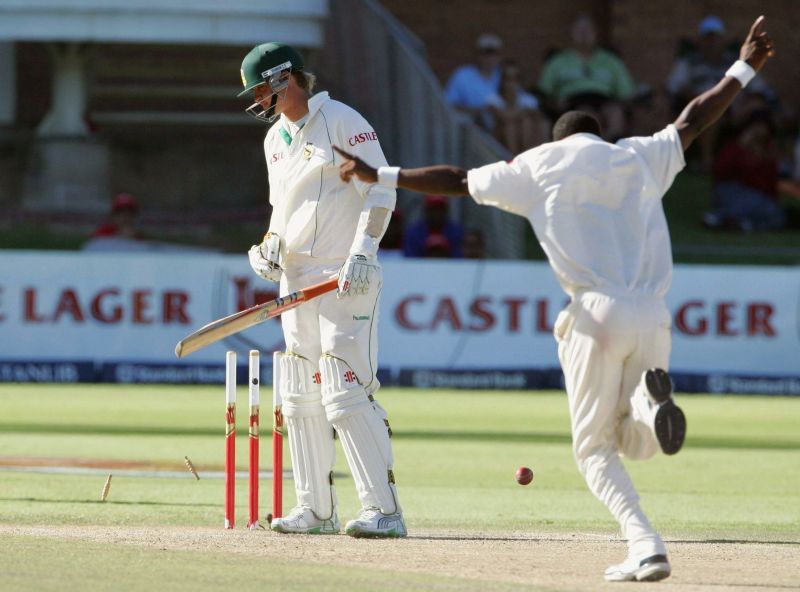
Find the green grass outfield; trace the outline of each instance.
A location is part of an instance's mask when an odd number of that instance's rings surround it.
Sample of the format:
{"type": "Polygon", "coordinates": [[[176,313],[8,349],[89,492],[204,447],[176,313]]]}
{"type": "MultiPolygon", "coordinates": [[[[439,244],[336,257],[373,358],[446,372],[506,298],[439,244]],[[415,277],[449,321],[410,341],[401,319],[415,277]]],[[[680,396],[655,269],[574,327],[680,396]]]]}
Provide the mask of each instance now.
{"type": "MultiPolygon", "coordinates": [[[[174,526],[222,528],[223,481],[203,475],[223,468],[224,396],[222,387],[0,385],[0,466],[41,464],[115,466],[124,461],[185,472],[185,477],[162,478],[115,476],[106,503],[98,501],[106,473],[94,475],[37,473],[0,469],[0,526],[174,526]],[[183,467],[184,456],[189,456],[201,474],[198,482],[183,467]]],[[[603,505],[589,493],[572,459],[566,401],[564,393],[383,389],[378,397],[388,411],[394,433],[395,473],[410,532],[432,530],[503,534],[509,532],[617,534],[616,524],[603,505]],[[514,483],[514,472],[521,464],[534,468],[535,482],[525,488],[514,483]]],[[[690,425],[687,443],[680,455],[627,464],[649,516],[667,539],[800,542],[800,398],[685,396],[680,397],[690,425]]],[[[142,589],[158,578],[177,578],[188,570],[209,584],[192,589],[215,589],[220,553],[153,552],[144,559],[128,547],[58,539],[41,539],[0,532],[0,574],[10,590],[71,589],[64,582],[98,583],[109,568],[118,574],[113,590],[142,589]]],[[[339,450],[337,490],[342,521],[355,515],[358,502],[343,457],[339,450]]],[[[247,470],[246,391],[240,387],[238,458],[240,471],[247,470]]],[[[262,470],[270,469],[269,408],[262,411],[262,470]]],[[[237,483],[237,527],[246,521],[247,484],[244,478],[237,483]]],[[[356,582],[354,570],[342,567],[324,571],[329,581],[356,582]]],[[[231,558],[230,581],[245,581],[247,557],[231,558]]],[[[426,589],[409,574],[392,575],[406,589],[426,589]]],[[[270,482],[262,482],[262,517],[270,507],[270,482]]],[[[289,567],[258,574],[266,586],[289,567]]],[[[285,484],[286,508],[294,501],[291,480],[285,484]]],[[[322,567],[310,566],[303,577],[312,582],[322,567]]]]}

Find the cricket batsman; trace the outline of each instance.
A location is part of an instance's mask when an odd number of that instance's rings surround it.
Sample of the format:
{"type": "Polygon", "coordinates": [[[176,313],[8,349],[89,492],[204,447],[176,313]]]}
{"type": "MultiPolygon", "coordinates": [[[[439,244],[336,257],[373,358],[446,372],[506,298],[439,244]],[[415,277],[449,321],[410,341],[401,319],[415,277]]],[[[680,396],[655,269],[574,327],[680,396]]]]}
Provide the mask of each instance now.
{"type": "Polygon", "coordinates": [[[253,97],[253,104],[245,111],[271,126],[263,142],[269,179],[272,214],[264,241],[249,250],[251,268],[264,279],[280,283],[280,294],[292,292],[338,275],[338,289],[287,312],[281,317],[286,349],[280,357],[280,387],[298,504],[286,516],[272,519],[271,528],[280,533],[334,534],[340,531],[333,475],[336,430],[355,482],[362,508],[359,516],[345,525],[346,534],[356,537],[404,537],[407,533],[393,478],[393,458],[387,414],[374,397],[380,385],[377,376],[377,330],[382,271],[376,255],[396,202],[396,190],[368,183],[342,183],[333,144],[344,146],[370,162],[386,163],[376,132],[359,113],[323,92],[313,94],[315,76],[305,70],[303,58],[294,48],[280,43],[264,43],[253,48],[243,59],[240,71],[244,89],[239,96],[253,97]]]}
{"type": "Polygon", "coordinates": [[[446,165],[409,169],[382,166],[376,169],[342,146],[337,151],[349,160],[341,166],[342,178],[434,194],[469,195],[478,203],[497,207],[528,218],[562,287],[572,300],[558,316],[554,330],[568,398],[575,459],[589,487],[617,519],[629,547],[626,559],[604,571],[607,581],[654,581],[666,578],[672,573],[665,544],[640,507],[638,494],[620,458],[649,459],[658,451],[673,455],[683,447],[687,419],[672,397],[672,384],[667,371],[671,346],[671,316],[664,300],[672,275],[670,240],[661,200],[685,164],[684,152],[703,130],[715,122],[773,54],[773,42],[765,31],[765,17],[759,17],[753,24],[737,59],[717,85],[692,100],[674,122],[651,136],[624,138],[612,144],[602,139],[599,121],[587,112],[570,111],[558,118],[553,129],[553,141],[519,154],[510,162],[502,161],[467,171],[446,165]]]}

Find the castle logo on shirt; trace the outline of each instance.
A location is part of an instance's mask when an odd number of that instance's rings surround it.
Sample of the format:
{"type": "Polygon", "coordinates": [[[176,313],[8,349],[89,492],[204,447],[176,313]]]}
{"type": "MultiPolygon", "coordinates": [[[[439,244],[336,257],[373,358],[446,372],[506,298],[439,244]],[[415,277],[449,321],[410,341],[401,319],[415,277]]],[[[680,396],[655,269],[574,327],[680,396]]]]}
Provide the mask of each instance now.
{"type": "Polygon", "coordinates": [[[314,151],[314,147],[312,143],[309,142],[304,145],[302,157],[306,160],[310,160],[313,155],[314,151]]]}
{"type": "Polygon", "coordinates": [[[357,134],[353,136],[348,139],[348,144],[351,146],[356,146],[356,145],[370,141],[377,141],[378,139],[377,133],[374,131],[369,131],[357,134]]]}

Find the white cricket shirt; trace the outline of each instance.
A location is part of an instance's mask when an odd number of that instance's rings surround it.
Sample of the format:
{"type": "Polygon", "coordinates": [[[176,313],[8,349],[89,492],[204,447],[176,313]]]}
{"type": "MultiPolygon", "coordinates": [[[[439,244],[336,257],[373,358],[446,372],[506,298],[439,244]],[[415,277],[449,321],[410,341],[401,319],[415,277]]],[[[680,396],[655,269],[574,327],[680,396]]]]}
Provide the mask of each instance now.
{"type": "Polygon", "coordinates": [[[499,162],[468,171],[469,193],[477,203],[494,206],[528,218],[563,289],[573,298],[579,291],[594,290],[614,295],[630,293],[663,297],[669,288],[672,271],[671,245],[661,199],[685,163],[679,134],[673,124],[652,136],[626,138],[611,144],[592,134],[575,134],[560,141],[544,144],[519,155],[509,163],[499,162]]]}
{"type": "Polygon", "coordinates": [[[395,209],[396,191],[374,184],[367,184],[354,179],[348,184],[341,181],[338,168],[341,158],[331,149],[334,144],[376,167],[387,165],[374,128],[357,112],[340,102],[330,99],[326,91],[309,98],[307,117],[294,126],[283,114],[268,131],[264,143],[270,187],[270,203],[274,207],[268,229],[282,237],[282,255],[290,264],[293,255],[327,259],[345,259],[349,253],[361,211],[376,207],[395,209]]]}

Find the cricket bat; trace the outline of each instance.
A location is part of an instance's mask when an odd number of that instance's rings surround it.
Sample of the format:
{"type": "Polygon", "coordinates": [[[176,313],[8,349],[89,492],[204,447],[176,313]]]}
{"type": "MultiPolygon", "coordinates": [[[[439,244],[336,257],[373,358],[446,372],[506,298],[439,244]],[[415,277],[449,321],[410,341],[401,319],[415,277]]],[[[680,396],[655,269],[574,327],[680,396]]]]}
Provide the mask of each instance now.
{"type": "Polygon", "coordinates": [[[273,318],[309,300],[336,289],[338,284],[338,278],[333,278],[325,281],[230,315],[209,323],[178,342],[175,348],[175,357],[182,358],[222,339],[273,318]]]}

